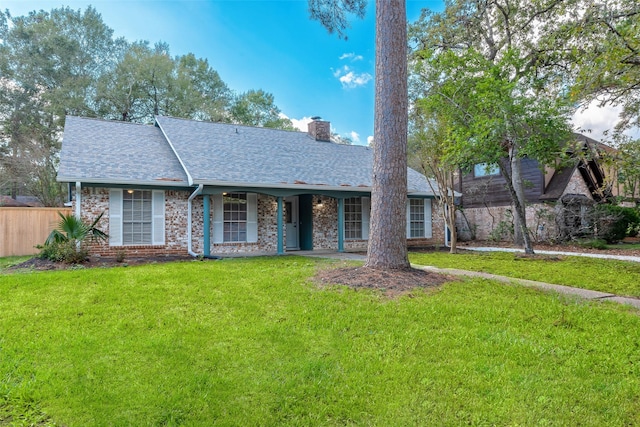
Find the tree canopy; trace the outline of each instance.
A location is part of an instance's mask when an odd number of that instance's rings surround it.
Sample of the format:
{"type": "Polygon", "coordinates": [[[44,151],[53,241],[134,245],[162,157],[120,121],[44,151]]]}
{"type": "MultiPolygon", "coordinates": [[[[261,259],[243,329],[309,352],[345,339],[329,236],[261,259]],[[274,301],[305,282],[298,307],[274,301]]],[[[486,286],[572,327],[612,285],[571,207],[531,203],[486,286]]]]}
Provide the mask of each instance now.
{"type": "Polygon", "coordinates": [[[562,142],[569,139],[570,131],[569,118],[571,106],[565,86],[566,75],[557,55],[557,49],[551,49],[562,26],[557,18],[566,14],[567,1],[560,0],[540,1],[518,0],[513,1],[497,0],[485,1],[467,0],[463,1],[446,1],[443,12],[425,11],[422,16],[410,29],[413,50],[411,88],[415,117],[426,116],[416,121],[415,129],[425,133],[423,127],[437,117],[437,123],[447,123],[452,130],[446,134],[451,145],[444,153],[446,162],[456,164],[467,170],[479,163],[499,165],[515,208],[516,230],[527,252],[533,252],[526,226],[524,183],[521,177],[520,158],[533,158],[546,165],[556,158],[562,142]]]}

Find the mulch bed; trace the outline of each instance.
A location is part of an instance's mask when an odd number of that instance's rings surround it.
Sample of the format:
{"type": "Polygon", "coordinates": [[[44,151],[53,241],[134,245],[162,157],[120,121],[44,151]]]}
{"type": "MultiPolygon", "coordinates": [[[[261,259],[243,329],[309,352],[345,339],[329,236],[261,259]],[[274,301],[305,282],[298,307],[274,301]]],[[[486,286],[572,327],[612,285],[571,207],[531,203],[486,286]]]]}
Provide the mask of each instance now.
{"type": "Polygon", "coordinates": [[[132,265],[137,265],[178,261],[194,260],[194,258],[189,256],[163,256],[159,257],[127,258],[123,261],[119,262],[114,258],[91,257],[81,264],[72,264],[60,262],[54,262],[47,259],[32,258],[19,264],[14,265],[4,270],[7,272],[25,270],[25,269],[41,271],[70,269],[77,268],[95,268],[100,267],[104,268],[113,267],[124,267],[132,265]]]}
{"type": "Polygon", "coordinates": [[[316,282],[322,285],[345,285],[354,289],[360,289],[364,288],[378,290],[384,293],[387,297],[392,297],[404,294],[412,291],[418,288],[435,288],[454,279],[449,276],[412,268],[387,270],[375,269],[367,267],[345,267],[347,268],[324,269],[319,271],[314,278],[316,282]]]}

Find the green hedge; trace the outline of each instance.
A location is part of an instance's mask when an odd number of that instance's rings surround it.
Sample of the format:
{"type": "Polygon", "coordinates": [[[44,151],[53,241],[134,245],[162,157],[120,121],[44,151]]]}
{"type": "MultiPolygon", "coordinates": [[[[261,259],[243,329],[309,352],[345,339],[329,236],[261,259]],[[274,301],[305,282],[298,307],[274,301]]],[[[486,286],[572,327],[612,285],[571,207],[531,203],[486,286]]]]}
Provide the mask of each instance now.
{"type": "Polygon", "coordinates": [[[626,207],[604,204],[597,207],[598,229],[598,236],[605,239],[609,243],[619,242],[628,236],[634,236],[638,234],[638,228],[640,225],[640,214],[637,208],[626,207]]]}

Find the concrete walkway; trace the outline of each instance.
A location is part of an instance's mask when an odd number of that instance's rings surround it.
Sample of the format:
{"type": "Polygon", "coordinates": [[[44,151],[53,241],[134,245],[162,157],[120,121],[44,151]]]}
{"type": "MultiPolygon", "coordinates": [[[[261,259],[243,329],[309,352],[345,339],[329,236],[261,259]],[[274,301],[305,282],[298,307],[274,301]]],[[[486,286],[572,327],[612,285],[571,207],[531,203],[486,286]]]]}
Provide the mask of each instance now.
{"type": "MultiPolygon", "coordinates": [[[[566,286],[515,278],[487,273],[455,269],[442,268],[412,264],[412,267],[422,270],[444,274],[459,276],[484,278],[510,284],[516,284],[548,291],[556,292],[561,294],[570,295],[589,300],[600,301],[610,301],[622,304],[630,305],[640,310],[640,299],[618,296],[614,294],[566,286]]],[[[295,255],[329,258],[343,260],[353,260],[364,261],[366,256],[359,253],[353,253],[345,252],[341,253],[330,251],[300,251],[295,255]]],[[[569,252],[539,251],[535,253],[541,253],[585,256],[590,254],[581,254],[569,252]]],[[[503,248],[472,248],[482,251],[487,251],[492,250],[499,251],[503,248]]],[[[622,259],[635,258],[640,262],[640,257],[622,257],[622,259]]],[[[516,252],[516,249],[511,249],[507,252],[516,252]]],[[[605,255],[596,258],[610,258],[605,255]]],[[[471,249],[468,246],[463,249],[471,249]]]]}
{"type": "MultiPolygon", "coordinates": [[[[595,258],[606,259],[611,259],[635,262],[640,262],[640,257],[636,256],[616,255],[592,253],[569,252],[565,251],[534,250],[536,254],[562,255],[569,256],[575,256],[595,258]]],[[[517,252],[524,253],[524,249],[514,248],[486,247],[481,247],[461,246],[460,249],[483,252],[517,252]]]]}

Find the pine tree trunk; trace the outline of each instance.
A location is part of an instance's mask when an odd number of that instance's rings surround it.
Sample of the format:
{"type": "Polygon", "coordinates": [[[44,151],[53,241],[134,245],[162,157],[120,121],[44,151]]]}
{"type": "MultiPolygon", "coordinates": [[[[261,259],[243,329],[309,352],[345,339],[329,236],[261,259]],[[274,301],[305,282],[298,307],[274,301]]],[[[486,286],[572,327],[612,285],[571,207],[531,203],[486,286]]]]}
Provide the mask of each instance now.
{"type": "Polygon", "coordinates": [[[370,230],[366,266],[371,268],[388,269],[409,268],[407,252],[406,233],[407,163],[406,147],[407,143],[408,104],[407,83],[407,29],[405,0],[376,0],[376,42],[374,144],[370,230]]]}

